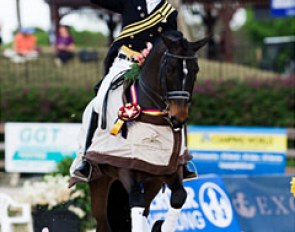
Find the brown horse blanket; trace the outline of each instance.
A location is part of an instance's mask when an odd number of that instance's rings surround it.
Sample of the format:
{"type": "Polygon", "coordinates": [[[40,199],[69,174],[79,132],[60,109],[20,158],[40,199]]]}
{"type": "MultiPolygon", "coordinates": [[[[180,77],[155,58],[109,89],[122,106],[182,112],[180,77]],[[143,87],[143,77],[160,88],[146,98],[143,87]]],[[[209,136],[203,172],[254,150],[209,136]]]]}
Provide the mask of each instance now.
{"type": "Polygon", "coordinates": [[[108,133],[103,136],[94,136],[92,143],[86,155],[88,161],[89,161],[94,165],[106,164],[118,167],[132,169],[147,172],[151,174],[160,175],[170,174],[176,171],[178,165],[184,164],[191,157],[185,152],[186,148],[183,144],[183,135],[182,131],[174,132],[170,126],[164,125],[156,125],[138,121],[128,125],[128,135],[126,139],[119,135],[118,136],[114,136],[108,133]]]}
{"type": "MultiPolygon", "coordinates": [[[[102,174],[100,168],[101,165],[109,165],[121,168],[126,168],[145,172],[154,175],[166,175],[171,174],[176,171],[179,165],[182,165],[192,158],[183,143],[184,139],[183,131],[174,132],[169,125],[163,125],[163,121],[157,120],[152,124],[147,121],[145,117],[141,117],[141,121],[129,123],[128,128],[128,134],[127,138],[124,138],[120,135],[115,136],[110,134],[108,131],[97,130],[94,135],[91,146],[86,154],[86,158],[93,166],[92,180],[99,178],[102,174]]],[[[80,181],[73,177],[70,182],[70,186],[80,181]]]]}

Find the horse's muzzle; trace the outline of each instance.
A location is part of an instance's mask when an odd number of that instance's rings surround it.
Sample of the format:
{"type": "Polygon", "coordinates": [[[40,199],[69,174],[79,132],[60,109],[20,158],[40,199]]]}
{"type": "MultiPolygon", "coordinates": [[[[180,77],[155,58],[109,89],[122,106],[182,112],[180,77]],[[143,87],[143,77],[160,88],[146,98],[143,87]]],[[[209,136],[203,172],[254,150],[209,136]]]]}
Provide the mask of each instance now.
{"type": "Polygon", "coordinates": [[[173,130],[176,131],[181,130],[184,124],[185,124],[187,120],[183,121],[181,121],[175,117],[173,115],[170,119],[170,122],[173,130]]]}

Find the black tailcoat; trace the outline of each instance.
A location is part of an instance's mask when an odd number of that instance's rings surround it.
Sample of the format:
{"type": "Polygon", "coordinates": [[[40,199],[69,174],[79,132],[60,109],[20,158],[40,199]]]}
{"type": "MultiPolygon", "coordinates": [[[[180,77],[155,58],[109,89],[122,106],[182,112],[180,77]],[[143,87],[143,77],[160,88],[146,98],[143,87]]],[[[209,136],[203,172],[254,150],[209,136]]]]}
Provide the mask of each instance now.
{"type": "MultiPolygon", "coordinates": [[[[133,35],[116,40],[112,44],[105,60],[105,74],[107,73],[109,68],[113,62],[114,58],[117,56],[119,48],[124,45],[135,51],[139,52],[145,48],[147,42],[154,43],[161,33],[168,30],[177,30],[177,12],[175,9],[166,19],[140,32],[133,35]]],[[[152,12],[148,13],[147,11],[146,0],[89,0],[93,3],[96,4],[105,9],[121,14],[122,18],[122,25],[123,29],[128,26],[146,19],[163,6],[166,2],[166,0],[162,0],[152,12]]]]}

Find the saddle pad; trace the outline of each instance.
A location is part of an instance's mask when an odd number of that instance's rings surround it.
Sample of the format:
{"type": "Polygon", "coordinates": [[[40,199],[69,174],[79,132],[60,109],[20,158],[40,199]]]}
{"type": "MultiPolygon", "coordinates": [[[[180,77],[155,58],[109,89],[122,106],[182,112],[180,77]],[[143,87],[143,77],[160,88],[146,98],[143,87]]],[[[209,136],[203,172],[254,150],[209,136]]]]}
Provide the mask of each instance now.
{"type": "Polygon", "coordinates": [[[88,150],[86,156],[88,160],[94,164],[109,164],[118,167],[124,167],[156,174],[173,173],[179,164],[185,162],[186,158],[178,156],[184,154],[185,148],[181,142],[181,133],[178,137],[169,126],[161,126],[140,122],[133,122],[128,125],[128,134],[127,139],[125,139],[119,135],[115,136],[111,135],[108,131],[96,130],[92,143],[92,144],[88,150]]]}

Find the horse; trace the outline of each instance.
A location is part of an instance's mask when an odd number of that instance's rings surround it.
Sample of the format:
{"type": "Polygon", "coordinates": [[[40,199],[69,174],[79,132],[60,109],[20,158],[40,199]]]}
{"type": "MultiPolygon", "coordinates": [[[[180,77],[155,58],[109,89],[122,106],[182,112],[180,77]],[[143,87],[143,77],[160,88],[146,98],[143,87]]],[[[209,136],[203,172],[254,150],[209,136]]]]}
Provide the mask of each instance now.
{"type": "Polygon", "coordinates": [[[152,232],[157,232],[166,231],[171,232],[175,230],[176,223],[182,207],[186,200],[187,194],[182,182],[182,165],[192,157],[187,153],[180,157],[180,147],[182,146],[183,128],[188,118],[189,109],[197,74],[199,70],[196,52],[208,42],[209,36],[203,39],[195,42],[188,42],[179,31],[171,31],[163,33],[162,37],[157,41],[147,58],[141,71],[139,79],[135,82],[138,104],[143,109],[155,109],[160,113],[156,115],[150,115],[142,110],[141,114],[134,120],[146,123],[151,123],[168,127],[172,130],[174,138],[173,153],[168,166],[152,166],[143,162],[139,162],[139,167],[132,166],[132,161],[129,166],[127,161],[126,166],[116,165],[106,161],[97,164],[92,158],[96,155],[88,151],[86,157],[97,169],[100,177],[89,182],[92,212],[97,222],[96,232],[146,232],[151,231],[147,223],[146,217],[148,216],[150,204],[165,183],[171,191],[170,208],[165,219],[157,222],[153,225],[152,232]]]}

